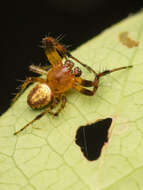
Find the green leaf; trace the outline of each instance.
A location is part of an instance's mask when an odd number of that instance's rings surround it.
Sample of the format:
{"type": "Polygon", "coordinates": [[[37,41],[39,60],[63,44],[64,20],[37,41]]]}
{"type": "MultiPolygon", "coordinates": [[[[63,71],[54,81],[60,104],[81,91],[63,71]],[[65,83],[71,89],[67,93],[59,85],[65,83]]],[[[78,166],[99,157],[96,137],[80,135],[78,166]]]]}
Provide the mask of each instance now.
{"type": "MultiPolygon", "coordinates": [[[[33,110],[27,105],[26,101],[27,95],[31,87],[27,89],[23,95],[18,100],[0,119],[0,189],[3,190],[88,190],[116,190],[131,189],[129,190],[143,189],[143,95],[143,29],[143,14],[142,12],[134,16],[131,16],[122,22],[105,31],[97,37],[91,40],[77,49],[73,55],[94,68],[97,71],[116,68],[122,66],[133,65],[133,68],[119,71],[111,74],[102,78],[98,89],[94,97],[87,97],[73,90],[67,93],[68,102],[65,108],[57,118],[47,114],[24,131],[15,137],[14,132],[21,128],[35,117],[40,111],[33,110]],[[109,141],[102,151],[102,154],[98,160],[90,162],[85,158],[79,148],[75,143],[75,138],[76,132],[79,127],[103,118],[113,117],[112,129],[110,133],[109,141]],[[121,32],[128,32],[129,37],[139,42],[138,46],[129,48],[118,39],[121,32]]],[[[83,68],[84,78],[92,78],[93,76],[83,68]]]]}

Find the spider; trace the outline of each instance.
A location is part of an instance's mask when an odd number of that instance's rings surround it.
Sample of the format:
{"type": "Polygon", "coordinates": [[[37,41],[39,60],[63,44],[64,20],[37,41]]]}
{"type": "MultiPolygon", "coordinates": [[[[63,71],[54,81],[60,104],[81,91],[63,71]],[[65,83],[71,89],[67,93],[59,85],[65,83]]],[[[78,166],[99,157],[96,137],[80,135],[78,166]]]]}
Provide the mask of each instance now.
{"type": "Polygon", "coordinates": [[[27,102],[31,108],[36,109],[40,109],[48,106],[48,107],[22,128],[14,133],[14,136],[21,132],[30,125],[48,113],[57,116],[65,106],[66,102],[66,97],[65,93],[71,89],[75,89],[81,93],[88,96],[93,96],[98,88],[99,80],[103,76],[122,69],[130,68],[131,66],[120,67],[110,70],[106,70],[100,73],[96,73],[92,68],[87,65],[82,63],[76,58],[72,56],[68,50],[55,39],[51,37],[46,37],[42,39],[42,46],[48,59],[52,66],[49,70],[48,66],[44,67],[32,65],[29,68],[32,72],[47,76],[45,79],[38,77],[30,77],[26,78],[25,82],[22,84],[20,92],[13,98],[12,103],[14,103],[17,99],[24,91],[30,83],[37,83],[35,87],[31,90],[27,98],[27,102]],[[93,81],[86,80],[81,77],[82,73],[81,69],[78,67],[74,67],[74,63],[71,59],[76,61],[93,73],[95,77],[94,77],[93,81]],[[61,105],[56,112],[52,111],[57,105],[61,100],[61,105]],[[61,61],[63,56],[65,58],[65,62],[61,61]],[[85,88],[87,87],[92,87],[92,90],[85,88]]]}

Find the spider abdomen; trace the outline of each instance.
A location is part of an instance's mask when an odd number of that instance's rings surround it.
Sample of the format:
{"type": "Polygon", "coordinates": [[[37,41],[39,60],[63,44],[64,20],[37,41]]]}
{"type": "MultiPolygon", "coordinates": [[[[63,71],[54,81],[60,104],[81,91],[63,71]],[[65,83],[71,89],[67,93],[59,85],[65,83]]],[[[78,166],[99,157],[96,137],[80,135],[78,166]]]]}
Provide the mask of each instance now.
{"type": "Polygon", "coordinates": [[[33,108],[39,109],[40,108],[44,107],[51,101],[52,97],[52,93],[50,87],[46,84],[42,84],[40,83],[36,85],[30,92],[27,99],[28,104],[33,108]]]}

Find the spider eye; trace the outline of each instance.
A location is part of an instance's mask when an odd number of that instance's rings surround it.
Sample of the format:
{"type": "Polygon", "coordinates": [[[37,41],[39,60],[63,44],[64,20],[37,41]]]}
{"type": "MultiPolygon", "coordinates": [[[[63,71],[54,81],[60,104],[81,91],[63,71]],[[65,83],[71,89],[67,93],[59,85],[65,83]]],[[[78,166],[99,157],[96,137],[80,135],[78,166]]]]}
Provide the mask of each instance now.
{"type": "Polygon", "coordinates": [[[66,60],[64,65],[67,67],[72,68],[73,68],[74,64],[72,61],[68,60],[66,60]]]}
{"type": "Polygon", "coordinates": [[[81,69],[79,67],[75,67],[74,70],[74,74],[76,77],[80,77],[82,73],[81,69]]]}

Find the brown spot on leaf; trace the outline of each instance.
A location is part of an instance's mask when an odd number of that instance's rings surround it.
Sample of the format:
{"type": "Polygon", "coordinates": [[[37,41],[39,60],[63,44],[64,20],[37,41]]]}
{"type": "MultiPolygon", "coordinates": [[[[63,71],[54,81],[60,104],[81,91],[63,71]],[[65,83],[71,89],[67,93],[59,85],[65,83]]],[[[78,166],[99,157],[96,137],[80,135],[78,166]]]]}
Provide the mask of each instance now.
{"type": "Polygon", "coordinates": [[[132,39],[128,36],[128,32],[123,32],[119,34],[119,39],[121,43],[129,48],[131,48],[135,47],[139,45],[139,42],[132,39]]]}
{"type": "Polygon", "coordinates": [[[102,149],[104,145],[104,144],[108,142],[109,134],[108,134],[110,126],[111,126],[112,122],[112,118],[105,118],[107,119],[99,120],[96,122],[89,125],[79,127],[76,134],[75,141],[78,146],[80,146],[81,150],[82,151],[84,156],[90,161],[96,160],[100,157],[102,149]]]}

